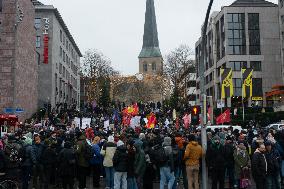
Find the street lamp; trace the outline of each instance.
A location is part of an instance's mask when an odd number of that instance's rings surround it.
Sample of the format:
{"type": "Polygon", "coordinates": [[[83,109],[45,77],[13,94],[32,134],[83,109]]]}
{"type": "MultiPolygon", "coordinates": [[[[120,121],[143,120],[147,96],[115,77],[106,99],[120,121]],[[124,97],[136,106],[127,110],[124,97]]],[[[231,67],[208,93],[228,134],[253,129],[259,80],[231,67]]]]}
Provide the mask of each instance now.
{"type": "MultiPolygon", "coordinates": [[[[203,150],[206,151],[207,149],[207,135],[206,131],[207,117],[207,99],[204,88],[205,78],[204,79],[205,65],[204,65],[206,61],[205,62],[206,56],[205,58],[206,45],[206,41],[205,43],[206,37],[207,27],[210,13],[213,3],[214,0],[210,0],[206,14],[204,25],[202,31],[202,56],[199,70],[200,76],[200,86],[201,102],[202,100],[201,107],[202,105],[201,112],[203,120],[203,124],[201,128],[201,138],[203,150]]],[[[207,182],[208,178],[206,162],[205,156],[203,156],[202,159],[202,189],[207,189],[207,182]]]]}

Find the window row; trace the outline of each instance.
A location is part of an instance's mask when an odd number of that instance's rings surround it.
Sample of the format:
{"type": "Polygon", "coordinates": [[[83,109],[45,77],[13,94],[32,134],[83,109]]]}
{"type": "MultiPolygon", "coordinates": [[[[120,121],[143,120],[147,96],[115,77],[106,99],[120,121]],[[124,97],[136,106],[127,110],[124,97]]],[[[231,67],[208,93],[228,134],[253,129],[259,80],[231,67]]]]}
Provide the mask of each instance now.
{"type": "Polygon", "coordinates": [[[233,62],[229,62],[227,66],[227,68],[232,68],[233,71],[241,71],[242,68],[249,68],[253,69],[255,71],[262,71],[262,69],[261,62],[259,61],[251,61],[250,63],[250,67],[248,67],[247,62],[245,61],[231,61],[233,62]]]}
{"type": "MultiPolygon", "coordinates": [[[[149,66],[153,67],[152,68],[152,71],[156,71],[157,70],[156,63],[151,63],[153,64],[149,64],[149,66]]],[[[144,63],[143,66],[143,70],[144,72],[148,72],[148,68],[148,64],[146,63],[144,63]]]]}

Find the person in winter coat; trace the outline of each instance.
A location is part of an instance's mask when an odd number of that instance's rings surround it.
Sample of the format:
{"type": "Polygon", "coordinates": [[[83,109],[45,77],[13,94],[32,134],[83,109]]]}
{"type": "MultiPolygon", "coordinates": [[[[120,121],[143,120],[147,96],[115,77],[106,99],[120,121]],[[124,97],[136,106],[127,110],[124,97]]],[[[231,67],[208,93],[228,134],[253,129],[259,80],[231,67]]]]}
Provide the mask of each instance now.
{"type": "MultiPolygon", "coordinates": [[[[135,156],[136,152],[135,151],[134,142],[133,140],[129,140],[128,142],[127,149],[128,159],[128,163],[127,180],[127,188],[130,189],[137,189],[137,185],[135,176],[134,171],[135,167],[134,169],[135,156]]],[[[150,187],[149,189],[151,189],[150,187]]]]}
{"type": "Polygon", "coordinates": [[[230,187],[228,188],[233,188],[234,184],[234,155],[233,157],[235,147],[234,146],[233,140],[232,140],[231,136],[227,136],[226,139],[224,147],[225,161],[225,170],[227,171],[229,178],[229,183],[230,187]]]}
{"type": "Polygon", "coordinates": [[[281,179],[280,175],[281,165],[281,157],[279,153],[276,148],[275,149],[271,141],[266,141],[265,144],[266,150],[265,157],[267,161],[267,166],[266,185],[266,189],[281,189],[281,179]]]}
{"type": "Polygon", "coordinates": [[[237,187],[238,188],[240,187],[240,183],[241,173],[244,168],[246,168],[250,167],[250,158],[245,146],[242,142],[239,142],[237,147],[234,151],[233,158],[234,156],[234,164],[235,188],[237,187]]]}
{"type": "Polygon", "coordinates": [[[264,154],[266,149],[265,148],[264,144],[259,144],[257,149],[255,151],[252,158],[252,175],[256,184],[256,188],[259,189],[265,189],[265,182],[267,171],[267,161],[264,154]]]}
{"type": "Polygon", "coordinates": [[[116,150],[117,146],[114,142],[114,137],[109,135],[107,143],[104,144],[102,148],[100,153],[104,158],[103,163],[104,169],[105,167],[106,179],[106,187],[112,189],[114,186],[114,174],[113,161],[113,157],[116,150]]]}
{"type": "Polygon", "coordinates": [[[136,153],[135,156],[135,160],[134,164],[135,170],[134,168],[134,173],[136,177],[137,185],[138,189],[143,189],[143,179],[146,168],[146,162],[144,150],[142,148],[142,144],[140,143],[135,143],[134,145],[136,153]]]}
{"type": "Polygon", "coordinates": [[[56,170],[57,158],[56,149],[56,145],[55,141],[48,140],[50,141],[46,141],[46,146],[48,146],[44,149],[42,157],[42,161],[44,170],[44,188],[47,189],[52,185],[55,185],[55,178],[52,176],[55,174],[56,170]]]}
{"type": "Polygon", "coordinates": [[[80,134],[76,147],[76,152],[78,160],[77,163],[77,172],[79,184],[79,189],[83,189],[86,188],[86,177],[88,173],[88,170],[89,164],[88,160],[87,160],[85,155],[88,143],[87,145],[87,143],[85,134],[81,133],[80,134]]]}
{"type": "Polygon", "coordinates": [[[92,149],[94,153],[94,155],[90,162],[92,166],[93,172],[93,187],[97,188],[100,187],[100,178],[102,171],[101,167],[102,163],[102,155],[100,153],[101,149],[99,145],[100,139],[100,137],[96,136],[93,141],[92,149]]]}
{"type": "Polygon", "coordinates": [[[217,189],[217,185],[219,182],[219,189],[223,189],[224,188],[225,166],[225,158],[224,147],[221,143],[221,141],[220,137],[216,135],[217,136],[213,137],[211,144],[208,148],[206,157],[208,164],[208,166],[212,174],[212,189],[217,189]]]}
{"type": "Polygon", "coordinates": [[[21,172],[22,170],[22,189],[28,189],[29,185],[29,182],[31,178],[33,165],[37,164],[36,163],[36,156],[34,152],[34,150],[32,146],[32,139],[25,137],[23,141],[23,151],[24,155],[22,163],[21,172]]]}
{"type": "Polygon", "coordinates": [[[41,141],[41,137],[39,134],[35,133],[33,137],[34,137],[33,144],[32,146],[35,154],[36,159],[36,163],[33,167],[33,188],[42,188],[41,185],[43,184],[44,172],[42,161],[42,156],[44,148],[44,146],[42,142],[41,141]]]}
{"type": "Polygon", "coordinates": [[[70,141],[66,141],[64,144],[64,148],[61,151],[58,156],[58,162],[60,162],[59,167],[59,172],[62,179],[62,181],[63,189],[73,189],[74,187],[75,178],[76,174],[76,156],[75,151],[72,147],[72,143],[70,141]]]}
{"type": "Polygon", "coordinates": [[[128,161],[128,157],[127,150],[124,144],[120,139],[117,144],[117,148],[115,153],[113,157],[113,164],[115,173],[114,174],[114,189],[127,189],[127,179],[128,161]]]}
{"type": "Polygon", "coordinates": [[[160,165],[160,189],[164,189],[165,184],[168,182],[168,189],[172,189],[173,186],[175,181],[174,168],[174,163],[173,150],[171,144],[171,138],[169,137],[165,137],[162,146],[163,150],[164,149],[167,160],[163,165],[160,165]]]}
{"type": "Polygon", "coordinates": [[[187,173],[188,183],[188,189],[193,189],[193,185],[194,185],[194,189],[199,189],[199,171],[200,165],[199,161],[203,154],[203,150],[201,146],[197,143],[194,135],[189,135],[188,140],[189,138],[189,143],[186,148],[184,156],[184,161],[185,159],[187,173]]]}

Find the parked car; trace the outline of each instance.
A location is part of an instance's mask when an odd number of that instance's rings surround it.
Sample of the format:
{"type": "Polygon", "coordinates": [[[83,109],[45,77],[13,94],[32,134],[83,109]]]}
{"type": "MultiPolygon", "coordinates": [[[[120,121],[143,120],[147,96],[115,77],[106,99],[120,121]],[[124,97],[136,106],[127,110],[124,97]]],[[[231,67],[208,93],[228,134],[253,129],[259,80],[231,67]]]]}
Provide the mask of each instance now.
{"type": "Polygon", "coordinates": [[[280,130],[284,129],[284,123],[274,123],[276,124],[271,124],[266,127],[267,131],[269,129],[280,130]]]}

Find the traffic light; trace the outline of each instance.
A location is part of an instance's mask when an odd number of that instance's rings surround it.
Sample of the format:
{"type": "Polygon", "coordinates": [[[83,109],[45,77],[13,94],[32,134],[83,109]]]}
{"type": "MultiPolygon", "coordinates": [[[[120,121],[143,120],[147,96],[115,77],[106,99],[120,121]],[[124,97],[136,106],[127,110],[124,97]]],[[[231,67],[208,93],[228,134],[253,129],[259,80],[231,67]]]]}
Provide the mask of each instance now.
{"type": "Polygon", "coordinates": [[[200,121],[199,117],[200,111],[200,107],[198,106],[193,106],[191,110],[191,124],[194,125],[199,125],[200,121]]]}

